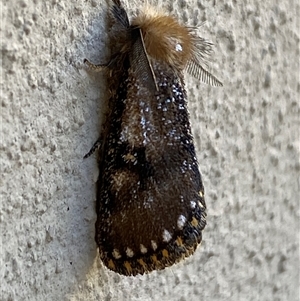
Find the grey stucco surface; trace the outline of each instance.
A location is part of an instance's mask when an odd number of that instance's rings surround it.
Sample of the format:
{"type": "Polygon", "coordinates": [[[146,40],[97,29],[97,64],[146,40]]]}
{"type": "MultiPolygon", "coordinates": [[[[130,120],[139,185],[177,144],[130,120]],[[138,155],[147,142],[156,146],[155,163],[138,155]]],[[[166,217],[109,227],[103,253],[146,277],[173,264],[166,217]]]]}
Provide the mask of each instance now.
{"type": "MultiPolygon", "coordinates": [[[[73,300],[217,300],[246,301],[299,300],[299,90],[299,1],[221,1],[179,0],[168,3],[161,1],[169,12],[177,16],[185,23],[195,26],[207,21],[198,30],[199,34],[215,44],[210,70],[223,81],[224,87],[216,88],[201,84],[187,74],[186,79],[191,119],[199,163],[205,184],[208,213],[208,224],[203,235],[203,243],[192,257],[166,270],[136,277],[123,277],[107,270],[101,263],[94,240],[95,204],[95,184],[98,173],[95,155],[87,160],[81,159],[99,135],[107,93],[104,74],[87,71],[83,64],[83,57],[102,62],[108,59],[107,5],[105,1],[51,1],[1,0],[1,74],[0,165],[1,171],[0,194],[0,217],[1,239],[0,257],[1,285],[0,300],[73,300]]],[[[134,10],[138,1],[125,5],[134,10]]]]}

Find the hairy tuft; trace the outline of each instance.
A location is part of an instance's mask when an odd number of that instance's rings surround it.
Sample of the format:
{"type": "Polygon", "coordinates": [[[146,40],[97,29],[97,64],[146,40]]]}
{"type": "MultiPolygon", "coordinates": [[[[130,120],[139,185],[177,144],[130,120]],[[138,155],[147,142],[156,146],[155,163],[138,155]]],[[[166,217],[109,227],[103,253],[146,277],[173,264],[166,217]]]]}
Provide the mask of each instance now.
{"type": "Polygon", "coordinates": [[[189,61],[194,57],[196,49],[196,41],[197,37],[193,34],[191,29],[181,24],[174,18],[165,14],[165,12],[158,11],[148,6],[132,19],[132,26],[140,28],[142,32],[146,50],[149,56],[156,60],[165,62],[176,67],[180,70],[183,70],[189,61]]]}

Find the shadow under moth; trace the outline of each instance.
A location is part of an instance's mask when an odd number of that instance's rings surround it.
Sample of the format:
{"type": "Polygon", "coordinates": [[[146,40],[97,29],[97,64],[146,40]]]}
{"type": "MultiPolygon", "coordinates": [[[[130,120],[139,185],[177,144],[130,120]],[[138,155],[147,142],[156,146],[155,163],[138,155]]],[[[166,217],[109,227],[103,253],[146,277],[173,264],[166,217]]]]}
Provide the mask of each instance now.
{"type": "Polygon", "coordinates": [[[222,86],[221,82],[204,68],[205,61],[212,49],[212,44],[197,36],[192,28],[182,25],[173,17],[148,7],[130,20],[119,0],[112,0],[110,11],[112,56],[107,64],[95,65],[85,59],[85,64],[96,71],[106,70],[109,78],[108,83],[111,96],[109,100],[109,112],[100,137],[85,158],[91,155],[95,150],[99,148],[99,178],[97,184],[97,215],[95,240],[99,248],[101,259],[109,269],[124,275],[133,275],[142,274],[170,266],[191,255],[202,240],[202,231],[206,224],[206,208],[203,185],[197,162],[186,103],[187,95],[184,86],[184,69],[201,81],[216,86],[222,86]]]}

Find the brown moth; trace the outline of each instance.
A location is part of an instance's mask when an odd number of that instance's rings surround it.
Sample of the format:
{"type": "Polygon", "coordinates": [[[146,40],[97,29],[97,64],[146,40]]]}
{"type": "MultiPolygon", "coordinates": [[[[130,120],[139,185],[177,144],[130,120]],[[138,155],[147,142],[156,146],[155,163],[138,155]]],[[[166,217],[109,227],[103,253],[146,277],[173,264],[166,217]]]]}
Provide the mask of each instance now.
{"type": "Polygon", "coordinates": [[[85,62],[91,69],[108,71],[111,96],[109,103],[109,113],[101,136],[90,151],[85,157],[89,156],[99,147],[99,177],[97,185],[97,215],[95,240],[99,248],[101,259],[108,268],[123,275],[136,275],[171,266],[193,253],[202,239],[202,231],[206,224],[206,206],[204,196],[204,189],[196,157],[187,108],[187,95],[185,90],[183,73],[185,68],[200,81],[221,87],[221,82],[204,68],[205,59],[211,50],[211,44],[196,36],[192,29],[179,23],[175,18],[148,7],[130,21],[126,12],[119,0],[113,0],[110,13],[112,25],[111,40],[112,57],[107,65],[95,65],[86,60],[85,62]]]}

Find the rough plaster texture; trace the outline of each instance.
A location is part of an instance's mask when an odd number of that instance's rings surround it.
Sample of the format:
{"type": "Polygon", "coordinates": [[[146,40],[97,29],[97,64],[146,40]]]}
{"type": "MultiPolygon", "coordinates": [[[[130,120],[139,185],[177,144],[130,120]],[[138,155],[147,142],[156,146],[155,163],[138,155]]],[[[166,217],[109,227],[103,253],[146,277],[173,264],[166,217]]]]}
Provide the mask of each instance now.
{"type": "Polygon", "coordinates": [[[199,161],[205,183],[208,212],[208,224],[204,234],[204,241],[194,256],[170,269],[138,277],[122,277],[104,268],[99,260],[94,240],[95,204],[96,158],[82,159],[99,134],[104,103],[107,96],[105,77],[86,70],[82,63],[84,57],[103,63],[108,58],[106,17],[108,4],[103,0],[51,1],[1,0],[1,149],[1,205],[0,212],[1,244],[0,253],[1,287],[0,300],[71,300],[181,300],[219,300],[244,301],[299,300],[299,92],[299,2],[272,0],[224,1],[178,0],[165,5],[166,9],[192,26],[206,22],[199,30],[200,34],[215,43],[215,53],[211,65],[213,73],[223,81],[224,88],[214,88],[201,84],[187,75],[187,84],[191,117],[199,161]]]}

